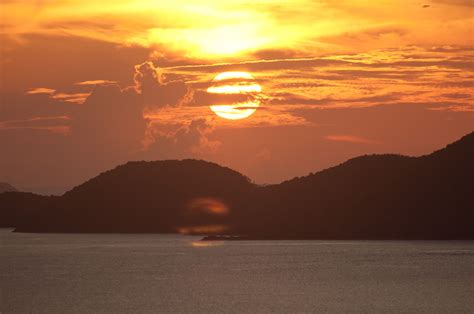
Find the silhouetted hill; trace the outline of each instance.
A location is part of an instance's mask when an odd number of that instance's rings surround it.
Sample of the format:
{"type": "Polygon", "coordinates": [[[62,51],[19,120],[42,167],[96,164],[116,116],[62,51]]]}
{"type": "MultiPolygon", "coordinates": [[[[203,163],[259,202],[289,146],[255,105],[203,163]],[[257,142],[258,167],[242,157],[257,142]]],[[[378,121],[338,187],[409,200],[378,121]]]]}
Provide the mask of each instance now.
{"type": "Polygon", "coordinates": [[[460,140],[427,156],[417,157],[407,157],[396,155],[376,155],[357,157],[342,164],[308,176],[295,179],[260,189],[258,206],[259,218],[254,226],[245,223],[246,217],[240,221],[240,229],[245,229],[243,233],[266,237],[323,238],[382,238],[386,239],[409,238],[417,239],[456,238],[474,238],[474,136],[473,132],[460,140]],[[267,226],[262,233],[259,227],[263,225],[267,226]]]}
{"type": "Polygon", "coordinates": [[[457,141],[429,155],[418,157],[408,157],[396,155],[374,155],[357,157],[337,166],[303,177],[290,180],[276,185],[256,186],[239,173],[212,163],[194,160],[143,162],[131,162],[101,174],[59,197],[45,197],[24,193],[0,193],[0,212],[17,231],[52,232],[185,232],[205,234],[224,234],[245,235],[251,238],[386,239],[474,239],[474,162],[474,132],[457,141]]]}
{"type": "Polygon", "coordinates": [[[7,183],[1,182],[0,183],[0,193],[9,192],[16,192],[17,190],[11,185],[7,183]]]}
{"type": "Polygon", "coordinates": [[[39,215],[33,220],[16,225],[17,229],[23,231],[71,232],[176,232],[178,228],[189,228],[199,225],[222,225],[228,214],[214,212],[222,211],[227,213],[227,207],[240,207],[240,196],[246,194],[255,187],[247,178],[232,170],[209,162],[194,160],[179,161],[169,160],[168,161],[140,162],[131,162],[103,173],[66,193],[55,202],[43,215],[39,215]]]}
{"type": "Polygon", "coordinates": [[[21,226],[25,224],[34,225],[36,217],[43,216],[49,216],[49,211],[54,207],[55,203],[58,199],[58,197],[38,195],[32,193],[16,192],[6,192],[4,193],[0,193],[0,228],[15,227],[21,226]]]}

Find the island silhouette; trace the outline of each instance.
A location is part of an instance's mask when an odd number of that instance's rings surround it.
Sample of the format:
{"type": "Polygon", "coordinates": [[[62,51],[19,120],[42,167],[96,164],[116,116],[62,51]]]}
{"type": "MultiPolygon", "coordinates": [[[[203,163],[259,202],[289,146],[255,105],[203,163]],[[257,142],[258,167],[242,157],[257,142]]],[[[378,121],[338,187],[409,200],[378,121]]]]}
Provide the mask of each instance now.
{"type": "Polygon", "coordinates": [[[260,239],[474,239],[474,131],[459,140],[429,155],[414,157],[389,154],[360,156],[328,169],[303,177],[298,177],[278,184],[262,186],[253,183],[246,177],[234,170],[201,160],[134,161],[103,173],[59,196],[45,196],[19,192],[5,192],[0,194],[0,227],[11,227],[18,232],[105,233],[177,233],[207,235],[209,240],[260,239]]]}

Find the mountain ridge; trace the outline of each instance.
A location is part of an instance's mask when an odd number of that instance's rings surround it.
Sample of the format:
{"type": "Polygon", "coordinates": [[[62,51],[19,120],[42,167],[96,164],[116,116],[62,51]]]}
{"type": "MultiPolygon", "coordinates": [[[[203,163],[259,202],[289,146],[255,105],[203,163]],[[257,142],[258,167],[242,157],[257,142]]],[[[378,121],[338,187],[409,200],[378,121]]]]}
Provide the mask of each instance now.
{"type": "Polygon", "coordinates": [[[14,187],[8,183],[4,182],[0,182],[0,193],[9,192],[17,192],[18,190],[14,187]]]}
{"type": "Polygon", "coordinates": [[[3,193],[0,197],[0,213],[2,219],[19,231],[36,232],[180,232],[184,233],[246,235],[253,238],[386,239],[474,239],[473,193],[474,188],[470,178],[474,177],[474,131],[453,143],[428,155],[413,157],[391,154],[358,156],[340,164],[303,177],[296,177],[278,184],[258,186],[238,172],[211,162],[199,160],[133,161],[102,173],[58,197],[44,197],[19,193],[3,193]]]}

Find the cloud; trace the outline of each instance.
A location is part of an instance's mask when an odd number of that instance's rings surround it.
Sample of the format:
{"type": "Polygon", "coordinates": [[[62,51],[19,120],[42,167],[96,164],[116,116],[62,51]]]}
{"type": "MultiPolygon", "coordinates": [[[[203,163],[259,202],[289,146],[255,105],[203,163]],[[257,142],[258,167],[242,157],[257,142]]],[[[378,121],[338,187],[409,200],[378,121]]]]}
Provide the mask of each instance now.
{"type": "Polygon", "coordinates": [[[32,95],[37,94],[46,94],[48,95],[53,94],[57,91],[55,89],[47,88],[33,88],[26,92],[26,94],[32,95]]]}
{"type": "Polygon", "coordinates": [[[36,122],[47,121],[66,120],[70,120],[70,117],[66,116],[55,116],[51,117],[34,117],[30,119],[20,120],[0,121],[0,126],[10,125],[14,125],[21,124],[28,122],[36,122]]]}
{"type": "Polygon", "coordinates": [[[165,76],[160,68],[154,66],[152,62],[148,61],[135,66],[135,70],[134,81],[136,90],[142,95],[145,106],[157,107],[172,106],[176,106],[181,105],[189,101],[189,90],[185,83],[179,80],[171,81],[167,81],[165,76]]]}
{"type": "Polygon", "coordinates": [[[474,80],[470,79],[464,80],[466,79],[459,79],[457,80],[440,82],[436,82],[436,85],[446,88],[474,88],[474,80]]]}
{"type": "Polygon", "coordinates": [[[90,85],[94,86],[95,85],[104,85],[113,84],[117,84],[117,81],[105,80],[86,80],[88,81],[84,81],[75,83],[75,85],[86,86],[90,86],[90,85]]]}
{"type": "Polygon", "coordinates": [[[30,2],[2,1],[2,11],[10,12],[3,23],[7,27],[7,32],[17,37],[26,34],[61,34],[64,38],[73,37],[93,38],[97,41],[107,42],[122,46],[138,45],[152,49],[158,46],[191,62],[202,60],[226,60],[262,58],[283,58],[316,55],[345,51],[360,51],[400,46],[405,44],[422,45],[465,43],[472,32],[472,14],[465,6],[472,7],[472,0],[433,0],[428,4],[406,0],[372,3],[354,0],[344,1],[323,1],[297,0],[280,3],[270,0],[249,5],[244,1],[233,1],[200,3],[199,11],[180,2],[123,1],[109,4],[105,7],[90,3],[86,4],[77,0],[68,1],[30,2]],[[431,5],[431,9],[426,11],[426,5],[431,5]]]}
{"type": "Polygon", "coordinates": [[[258,96],[248,93],[235,94],[217,93],[209,93],[206,91],[199,90],[195,90],[192,95],[192,99],[189,103],[189,105],[198,106],[224,105],[231,104],[240,103],[244,103],[252,101],[255,101],[258,96]]]}
{"type": "Polygon", "coordinates": [[[216,151],[219,147],[221,143],[217,141],[210,140],[208,135],[212,132],[213,128],[206,119],[200,118],[191,121],[188,125],[180,127],[176,130],[163,130],[160,125],[153,125],[149,128],[146,146],[146,151],[145,156],[149,159],[171,159],[203,156],[216,151]]]}
{"type": "Polygon", "coordinates": [[[82,104],[90,94],[91,93],[71,93],[59,92],[55,89],[47,88],[33,88],[26,92],[27,95],[47,95],[49,98],[70,103],[78,104],[82,104]]]}
{"type": "Polygon", "coordinates": [[[138,151],[141,147],[141,140],[143,139],[147,126],[147,122],[143,116],[144,105],[140,97],[134,90],[129,89],[121,90],[117,85],[103,85],[96,88],[77,112],[72,117],[71,136],[71,140],[84,149],[94,154],[105,154],[102,158],[113,155],[123,157],[129,155],[134,151],[138,151]]]}
{"type": "MultiPolygon", "coordinates": [[[[15,149],[8,150],[0,156],[0,171],[3,176],[14,177],[21,187],[26,181],[34,185],[45,184],[40,179],[48,177],[48,185],[65,186],[77,184],[103,171],[128,160],[141,159],[151,155],[143,151],[143,140],[149,134],[156,134],[149,127],[154,126],[144,115],[144,110],[149,107],[170,106],[177,107],[188,90],[183,82],[167,82],[164,76],[153,76],[160,71],[148,64],[137,68],[138,91],[134,88],[122,88],[116,84],[96,84],[90,93],[59,92],[55,89],[31,89],[32,93],[20,94],[7,92],[2,99],[2,106],[0,122],[0,147],[9,147],[14,143],[15,149]],[[79,106],[68,103],[79,99],[82,104],[79,106]],[[21,171],[22,167],[31,168],[31,171],[21,171]],[[31,164],[31,158],[34,154],[36,163],[31,164]],[[54,138],[57,134],[65,135],[58,139],[54,138]]],[[[170,153],[180,151],[184,154],[200,154],[204,151],[216,149],[219,143],[207,139],[212,127],[203,120],[198,119],[186,125],[181,124],[168,140],[158,136],[149,143],[156,151],[171,149],[170,153]],[[170,145],[168,141],[175,143],[170,145]]],[[[81,88],[91,86],[83,83],[81,88]]],[[[160,158],[159,154],[151,158],[160,158]]]]}
{"type": "Polygon", "coordinates": [[[324,137],[328,140],[333,141],[345,142],[361,144],[381,144],[381,142],[365,138],[359,136],[351,135],[328,135],[324,137]]]}
{"type": "Polygon", "coordinates": [[[68,31],[80,29],[93,29],[99,31],[111,33],[115,31],[118,26],[111,22],[99,21],[70,20],[68,21],[63,21],[57,22],[59,21],[44,22],[39,25],[46,29],[50,29],[57,30],[59,29],[63,31],[68,31]]]}
{"type": "Polygon", "coordinates": [[[451,93],[441,94],[440,96],[451,99],[466,99],[473,98],[473,95],[468,93],[458,93],[455,92],[451,93]]]}
{"type": "Polygon", "coordinates": [[[439,4],[453,5],[464,6],[473,7],[474,5],[474,3],[470,0],[431,0],[435,3],[441,3],[439,4]]]}
{"type": "Polygon", "coordinates": [[[69,116],[75,112],[78,108],[74,105],[53,99],[50,97],[51,93],[40,93],[26,94],[23,92],[18,93],[14,92],[6,92],[1,94],[0,121],[17,120],[26,120],[38,117],[69,116]]]}
{"type": "Polygon", "coordinates": [[[214,72],[231,71],[257,71],[287,69],[304,68],[335,65],[344,64],[345,61],[329,59],[321,57],[308,57],[306,58],[299,58],[264,60],[256,60],[230,63],[226,63],[187,65],[167,67],[163,70],[180,71],[210,71],[214,72]]]}
{"type": "Polygon", "coordinates": [[[71,119],[67,116],[53,116],[51,117],[35,117],[28,119],[20,120],[0,121],[0,131],[5,130],[14,130],[25,129],[40,130],[49,131],[55,133],[67,134],[70,130],[69,123],[71,119]]]}
{"type": "Polygon", "coordinates": [[[53,99],[57,99],[58,100],[76,104],[80,104],[84,103],[87,98],[90,94],[91,93],[74,93],[70,94],[66,93],[54,93],[49,96],[53,99]]]}
{"type": "MultiPolygon", "coordinates": [[[[467,47],[446,46],[429,48],[411,47],[370,51],[358,54],[306,58],[195,65],[162,68],[149,61],[128,68],[129,78],[124,83],[107,72],[68,76],[69,86],[57,78],[49,80],[55,84],[32,84],[21,67],[11,76],[23,88],[2,94],[0,116],[0,147],[13,147],[0,155],[0,172],[4,177],[17,178],[12,183],[32,182],[40,183],[41,178],[48,178],[50,185],[74,185],[120,163],[135,159],[194,158],[211,159],[255,174],[261,182],[277,181],[298,173],[303,174],[363,153],[388,152],[424,153],[450,141],[472,128],[472,70],[468,65],[472,50],[467,47]],[[264,91],[261,105],[251,117],[236,122],[219,118],[207,107],[212,104],[245,100],[248,95],[212,95],[205,92],[216,73],[239,69],[252,72],[264,91]],[[333,145],[337,142],[359,145],[333,145]],[[35,164],[30,160],[34,154],[35,164]]],[[[115,74],[124,70],[112,70],[115,74]]]]}
{"type": "Polygon", "coordinates": [[[334,74],[338,76],[338,80],[351,80],[359,78],[377,78],[397,80],[414,80],[420,77],[426,73],[426,71],[413,69],[402,71],[398,71],[394,69],[375,69],[365,68],[354,69],[346,68],[348,69],[328,70],[328,74],[334,74]]]}
{"type": "MultiPolygon", "coordinates": [[[[355,96],[346,98],[342,96],[335,95],[331,97],[312,98],[290,93],[274,93],[267,102],[268,105],[304,105],[323,108],[331,107],[360,107],[384,105],[394,102],[398,102],[406,96],[411,96],[413,93],[391,92],[392,93],[380,94],[375,94],[368,96],[355,96]]],[[[424,92],[419,92],[415,94],[420,96],[424,92]]]]}
{"type": "Polygon", "coordinates": [[[262,60],[289,59],[301,58],[307,56],[307,52],[289,49],[285,49],[281,48],[283,49],[260,49],[253,53],[253,56],[258,59],[262,60]]]}
{"type": "Polygon", "coordinates": [[[133,69],[134,65],[147,59],[151,49],[130,45],[124,46],[83,37],[46,34],[25,34],[18,37],[14,37],[0,33],[1,51],[0,67],[3,73],[7,73],[8,79],[2,81],[2,93],[9,92],[22,92],[33,87],[45,87],[65,91],[78,82],[98,80],[103,79],[105,75],[108,80],[120,82],[121,85],[125,86],[133,84],[133,69]]]}
{"type": "Polygon", "coordinates": [[[341,45],[351,46],[359,46],[364,45],[367,47],[373,46],[377,43],[389,46],[393,43],[394,44],[398,41],[399,43],[403,41],[403,37],[408,34],[408,30],[399,26],[386,26],[382,27],[378,27],[348,32],[331,36],[319,37],[318,40],[324,42],[341,45]]]}
{"type": "Polygon", "coordinates": [[[459,112],[470,113],[474,113],[474,105],[464,104],[459,104],[455,105],[450,105],[436,106],[427,108],[428,110],[437,111],[442,111],[459,112]]]}
{"type": "MultiPolygon", "coordinates": [[[[84,181],[114,166],[135,158],[142,149],[142,141],[145,135],[148,121],[142,116],[144,107],[141,97],[132,89],[121,89],[115,85],[104,85],[96,87],[81,106],[72,105],[76,108],[65,117],[48,117],[44,116],[21,122],[22,129],[0,131],[0,142],[0,146],[9,145],[10,141],[16,142],[18,146],[0,157],[1,172],[13,177],[23,186],[27,181],[32,185],[39,185],[44,184],[69,187],[84,181]],[[61,139],[57,139],[53,132],[67,132],[61,139]],[[21,166],[26,168],[23,172],[21,166]]],[[[42,100],[54,103],[58,101],[43,97],[42,100]]],[[[64,110],[69,106],[63,103],[64,110]]],[[[28,97],[39,97],[39,95],[33,95],[28,97]]]]}

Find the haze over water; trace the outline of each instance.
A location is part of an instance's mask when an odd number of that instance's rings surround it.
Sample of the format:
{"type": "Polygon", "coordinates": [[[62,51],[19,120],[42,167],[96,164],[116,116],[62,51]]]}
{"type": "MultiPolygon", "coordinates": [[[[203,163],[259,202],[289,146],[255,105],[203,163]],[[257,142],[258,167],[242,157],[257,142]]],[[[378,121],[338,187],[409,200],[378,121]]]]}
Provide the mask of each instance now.
{"type": "Polygon", "coordinates": [[[474,308],[474,241],[245,241],[223,242],[196,242],[200,238],[174,235],[128,234],[33,234],[11,233],[4,229],[0,232],[2,245],[1,260],[2,313],[142,313],[191,312],[196,313],[251,312],[255,313],[276,312],[288,313],[303,312],[362,312],[472,313],[474,308]]]}

